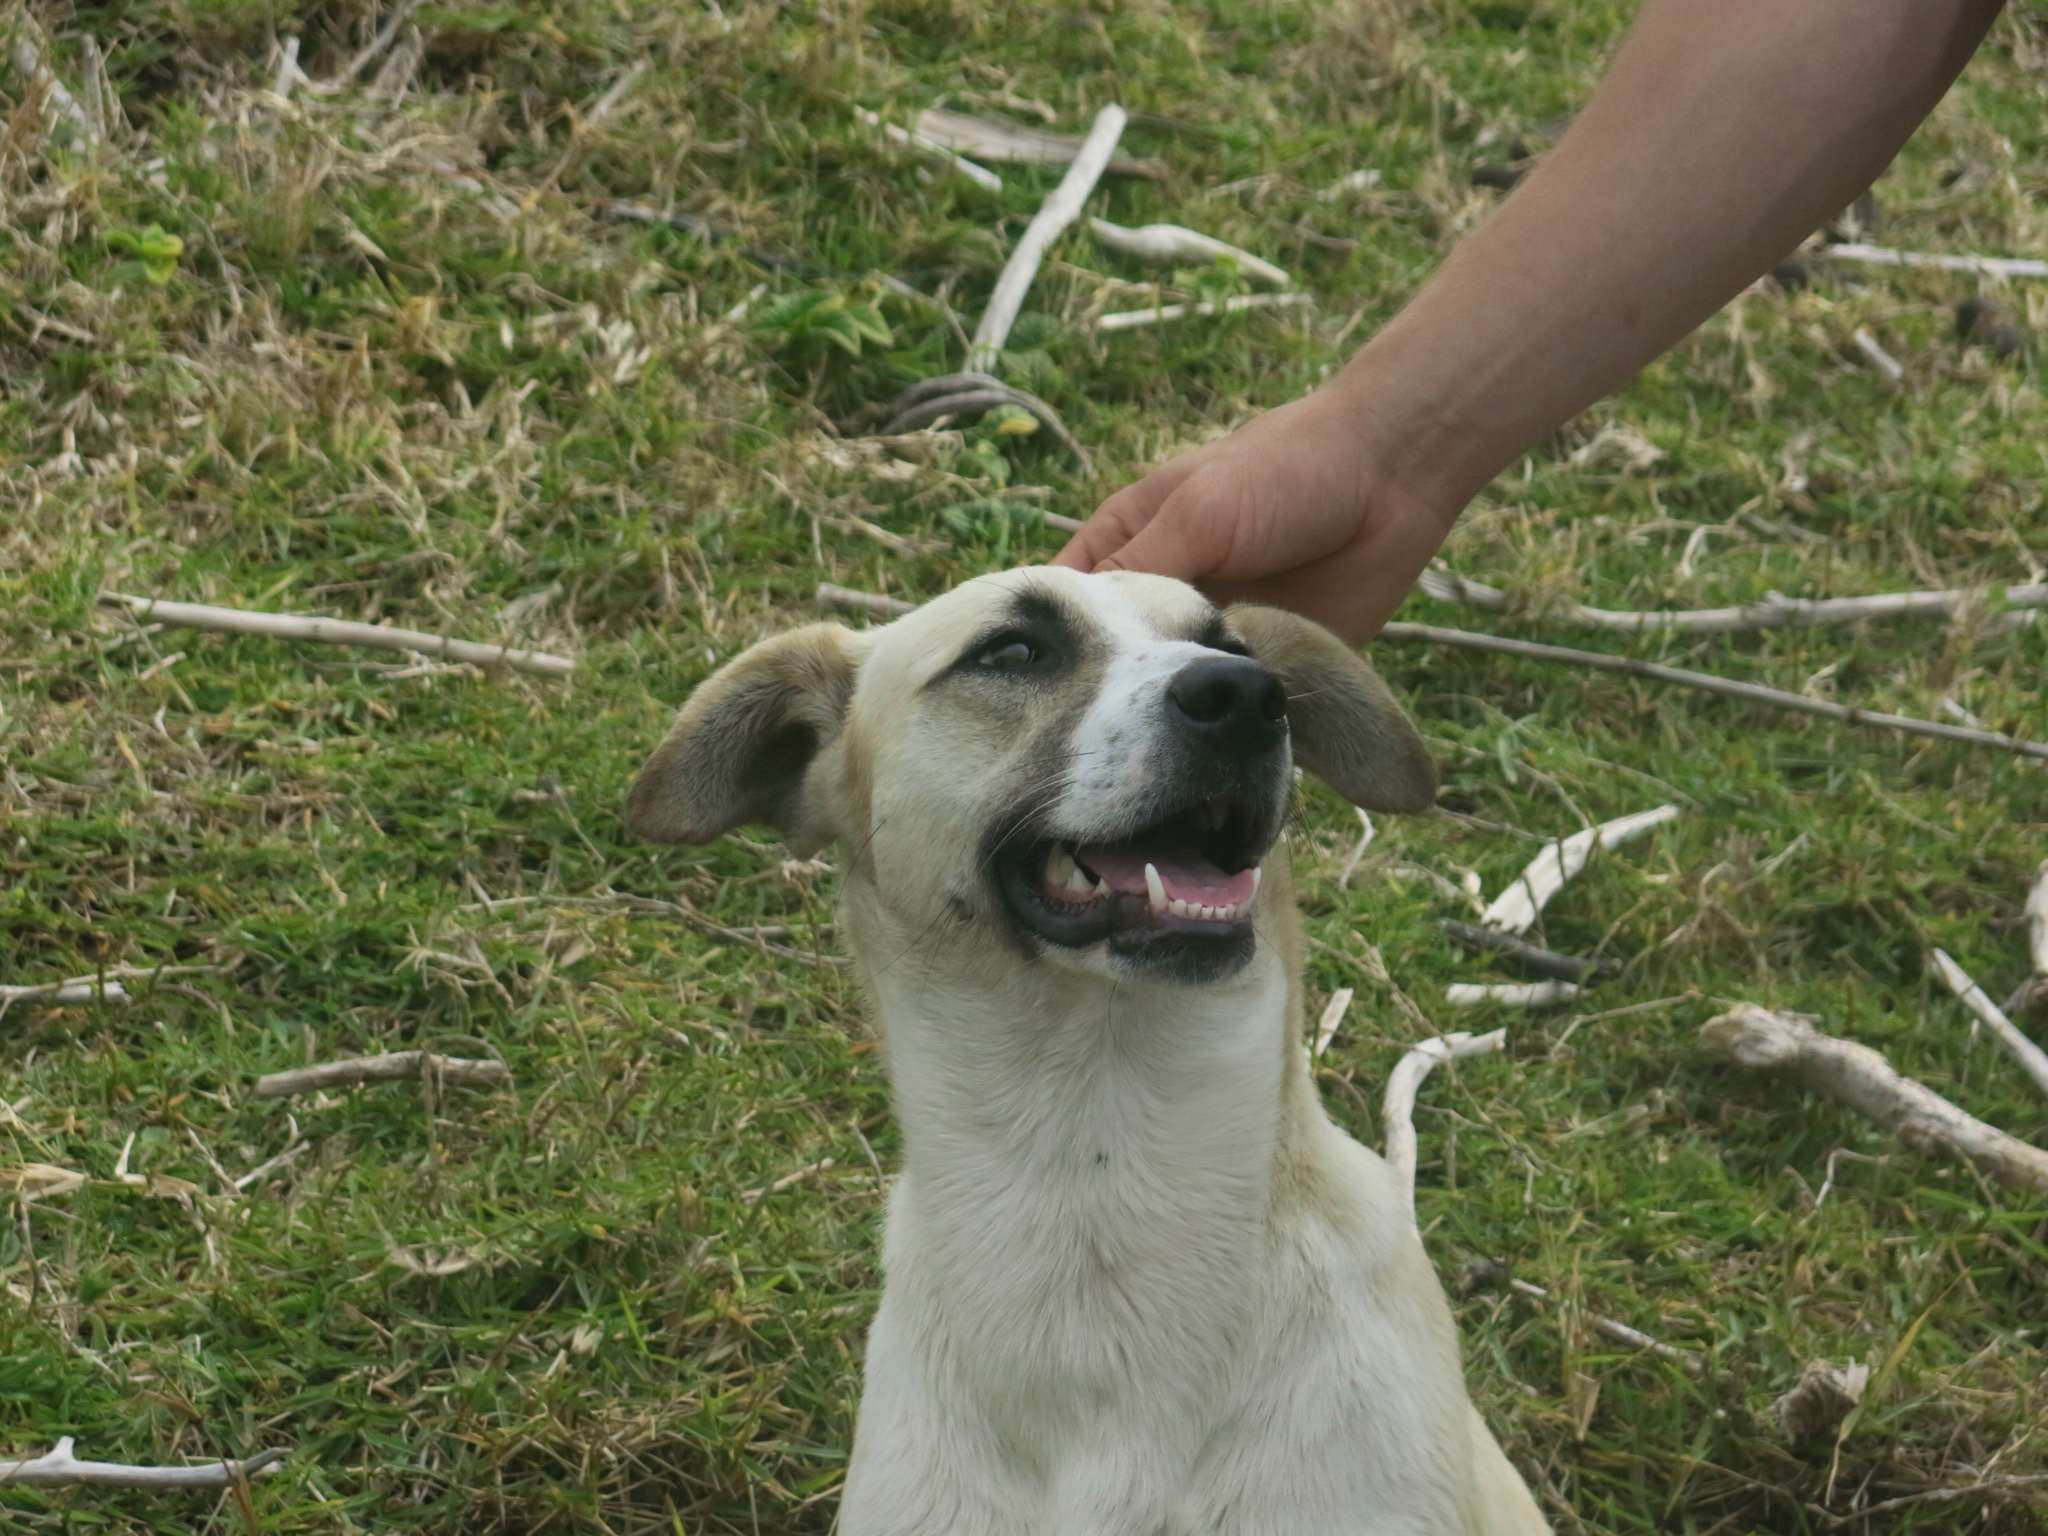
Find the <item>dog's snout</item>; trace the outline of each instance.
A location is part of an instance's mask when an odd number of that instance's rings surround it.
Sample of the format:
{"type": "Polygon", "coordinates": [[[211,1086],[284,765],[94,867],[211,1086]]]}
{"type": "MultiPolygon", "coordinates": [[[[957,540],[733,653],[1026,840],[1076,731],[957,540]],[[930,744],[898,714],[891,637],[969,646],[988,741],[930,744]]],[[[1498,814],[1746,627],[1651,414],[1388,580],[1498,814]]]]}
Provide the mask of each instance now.
{"type": "Polygon", "coordinates": [[[1182,728],[1213,750],[1234,757],[1252,757],[1275,749],[1285,737],[1287,697],[1280,679],[1249,657],[1219,655],[1195,660],[1175,675],[1168,688],[1169,702],[1182,728]]]}

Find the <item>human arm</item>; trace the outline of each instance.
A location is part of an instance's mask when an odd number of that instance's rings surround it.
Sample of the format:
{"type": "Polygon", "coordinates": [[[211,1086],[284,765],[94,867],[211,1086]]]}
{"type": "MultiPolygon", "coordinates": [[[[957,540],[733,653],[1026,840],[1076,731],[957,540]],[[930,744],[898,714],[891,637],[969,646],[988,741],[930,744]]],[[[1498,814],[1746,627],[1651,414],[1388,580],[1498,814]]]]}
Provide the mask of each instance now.
{"type": "Polygon", "coordinates": [[[1583,113],[1504,204],[1458,246],[1412,302],[1323,387],[1159,468],[1108,498],[1055,561],[1081,569],[1139,569],[1193,580],[1219,598],[1276,603],[1317,619],[1354,641],[1370,637],[1399,604],[1470,499],[1519,454],[1630,377],[1719,308],[1873,181],[1954,80],[2000,10],[1999,0],[1649,0],[1583,113]]]}

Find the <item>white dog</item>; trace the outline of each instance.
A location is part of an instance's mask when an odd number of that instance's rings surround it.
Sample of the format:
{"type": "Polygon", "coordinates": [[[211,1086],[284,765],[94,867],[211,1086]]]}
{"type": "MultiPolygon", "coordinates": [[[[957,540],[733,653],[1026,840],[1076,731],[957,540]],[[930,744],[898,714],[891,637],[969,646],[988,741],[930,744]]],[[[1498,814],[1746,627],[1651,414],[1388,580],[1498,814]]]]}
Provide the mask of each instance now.
{"type": "Polygon", "coordinates": [[[1450,1310],[1387,1166],[1327,1120],[1303,1050],[1300,931],[1278,842],[1297,762],[1370,811],[1418,811],[1433,802],[1434,765],[1378,676],[1325,630],[1274,609],[1216,610],[1188,586],[1159,578],[1035,568],[980,578],[877,631],[811,625],[757,645],[698,688],[630,791],[627,824],[649,839],[703,843],[745,822],[773,823],[801,854],[840,838],[847,849],[842,920],[885,1038],[906,1156],[886,1217],[885,1291],[873,1331],[839,1530],[846,1536],[1515,1536],[1548,1527],[1465,1393],[1450,1310]]]}

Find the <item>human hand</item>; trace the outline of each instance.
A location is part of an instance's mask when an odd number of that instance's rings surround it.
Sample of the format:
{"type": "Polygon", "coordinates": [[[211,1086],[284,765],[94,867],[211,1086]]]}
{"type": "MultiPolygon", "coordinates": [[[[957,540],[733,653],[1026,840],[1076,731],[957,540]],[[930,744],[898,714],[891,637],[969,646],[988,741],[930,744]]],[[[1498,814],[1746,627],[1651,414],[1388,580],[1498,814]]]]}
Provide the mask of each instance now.
{"type": "Polygon", "coordinates": [[[1348,392],[1335,384],[1256,418],[1220,441],[1182,454],[1105,500],[1053,562],[1076,570],[1139,570],[1190,581],[1218,602],[1251,601],[1282,607],[1314,619],[1354,644],[1371,637],[1397,608],[1448,532],[1461,506],[1441,506],[1403,487],[1387,467],[1348,392]]]}

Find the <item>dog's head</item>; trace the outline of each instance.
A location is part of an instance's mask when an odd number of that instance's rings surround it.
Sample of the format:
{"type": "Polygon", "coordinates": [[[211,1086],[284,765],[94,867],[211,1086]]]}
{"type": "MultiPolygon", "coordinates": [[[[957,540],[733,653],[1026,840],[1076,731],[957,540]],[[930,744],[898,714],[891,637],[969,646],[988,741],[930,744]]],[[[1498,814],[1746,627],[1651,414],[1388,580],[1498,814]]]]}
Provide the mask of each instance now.
{"type": "Polygon", "coordinates": [[[1048,962],[1126,978],[1213,981],[1251,958],[1262,862],[1277,840],[1297,763],[1369,811],[1420,811],[1433,801],[1435,769],[1416,731],[1375,673],[1325,629],[1282,611],[1246,606],[1219,612],[1188,585],[1156,577],[1032,568],[978,578],[878,631],[814,625],[757,644],[698,688],[630,791],[625,820],[634,833],[657,841],[706,842],[747,821],[775,825],[800,853],[846,839],[850,901],[880,904],[898,933],[965,932],[969,942],[1006,942],[1048,962]]]}

